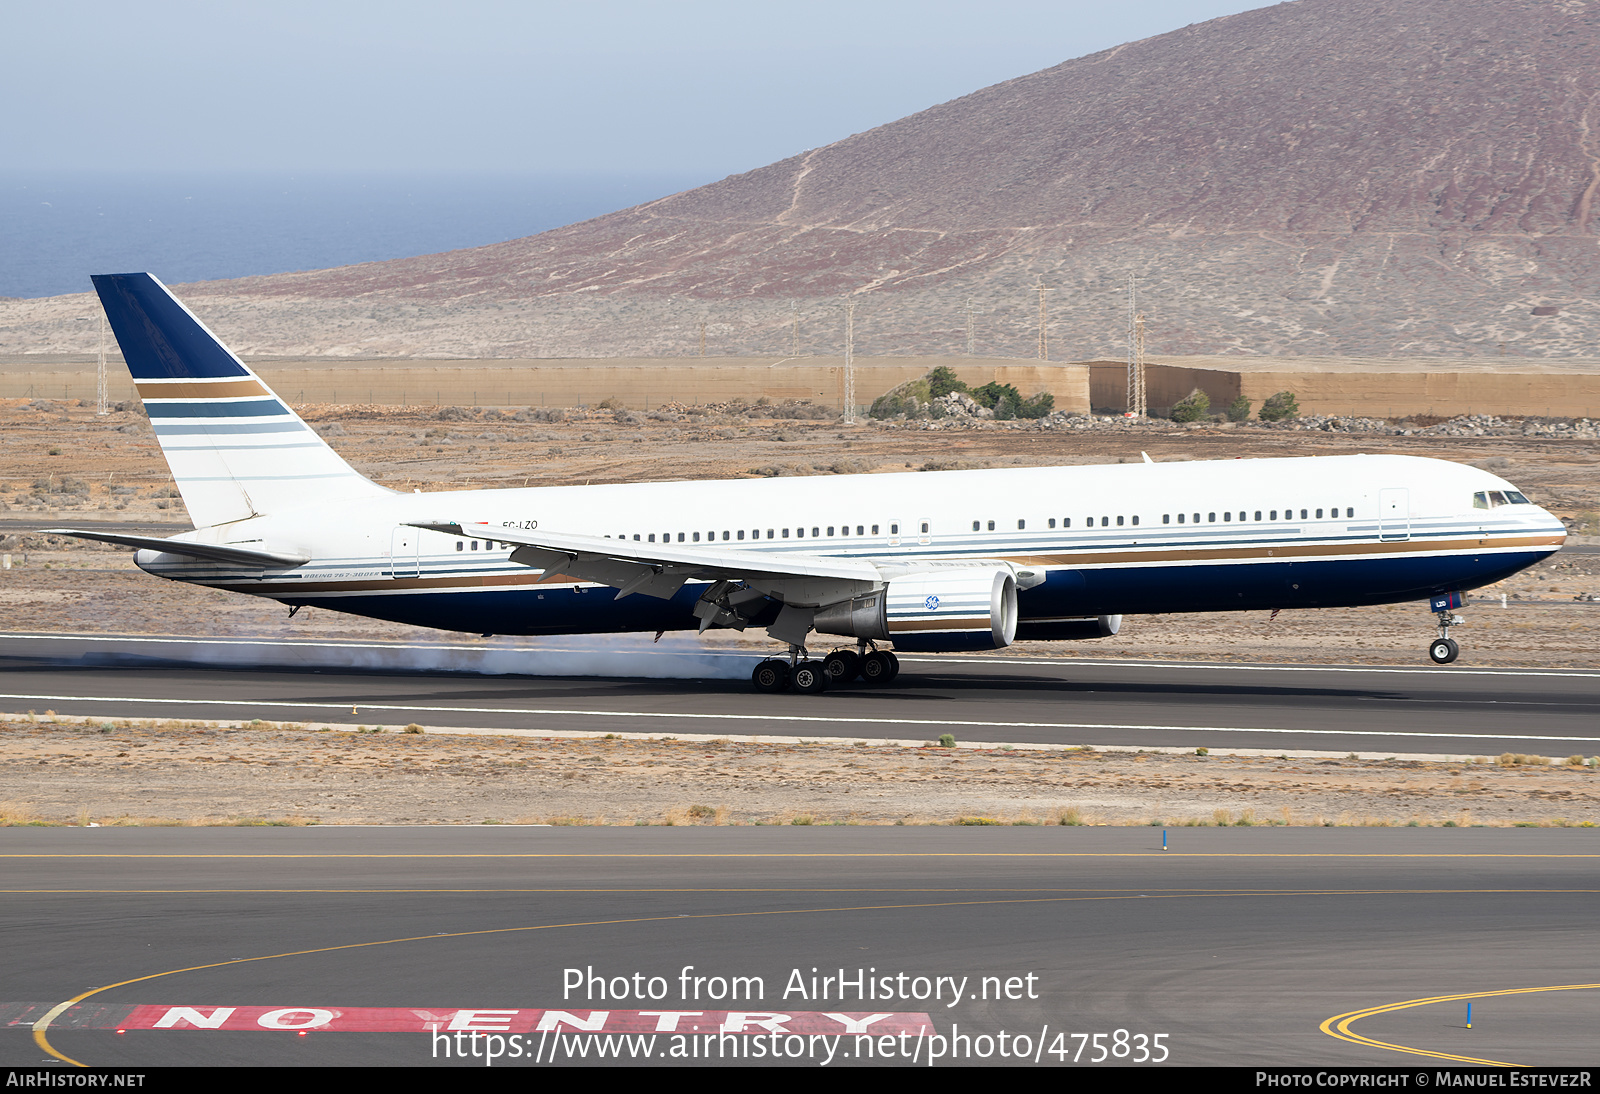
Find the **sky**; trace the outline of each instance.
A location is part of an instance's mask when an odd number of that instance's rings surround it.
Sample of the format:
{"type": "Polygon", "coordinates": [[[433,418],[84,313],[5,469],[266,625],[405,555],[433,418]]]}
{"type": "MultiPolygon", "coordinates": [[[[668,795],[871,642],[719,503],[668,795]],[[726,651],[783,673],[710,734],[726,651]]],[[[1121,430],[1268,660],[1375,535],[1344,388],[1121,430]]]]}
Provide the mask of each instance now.
{"type": "Polygon", "coordinates": [[[710,179],[764,165],[1002,81],[1123,43],[1264,5],[1234,0],[1055,0],[920,0],[916,3],[834,0],[779,5],[715,0],[580,2],[301,0],[187,3],[170,0],[57,0],[0,4],[0,39],[9,44],[0,75],[0,171],[395,171],[692,174],[710,179]]]}

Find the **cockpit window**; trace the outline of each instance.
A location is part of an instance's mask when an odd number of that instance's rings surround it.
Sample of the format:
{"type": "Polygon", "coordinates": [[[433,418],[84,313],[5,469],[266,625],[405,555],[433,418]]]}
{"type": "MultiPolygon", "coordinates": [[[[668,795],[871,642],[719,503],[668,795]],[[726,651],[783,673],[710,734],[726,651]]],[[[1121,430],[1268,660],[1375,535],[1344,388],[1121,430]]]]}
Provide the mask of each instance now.
{"type": "Polygon", "coordinates": [[[1473,494],[1473,507],[1480,509],[1488,509],[1504,505],[1523,504],[1533,504],[1522,493],[1514,490],[1506,491],[1483,491],[1473,494]]]}

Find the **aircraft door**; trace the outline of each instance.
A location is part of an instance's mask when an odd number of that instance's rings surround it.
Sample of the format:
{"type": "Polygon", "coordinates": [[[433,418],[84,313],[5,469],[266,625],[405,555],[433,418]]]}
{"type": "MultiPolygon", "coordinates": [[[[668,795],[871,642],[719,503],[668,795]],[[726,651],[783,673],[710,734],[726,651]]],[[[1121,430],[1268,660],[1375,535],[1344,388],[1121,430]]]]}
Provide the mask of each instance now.
{"type": "Polygon", "coordinates": [[[931,518],[924,517],[919,519],[917,523],[918,541],[918,545],[929,545],[932,539],[931,528],[931,518]]]}
{"type": "Polygon", "coordinates": [[[1379,533],[1381,541],[1403,541],[1409,539],[1409,491],[1405,488],[1386,488],[1379,491],[1379,533]]]}
{"type": "Polygon", "coordinates": [[[892,518],[889,522],[888,527],[889,531],[888,544],[891,546],[899,546],[901,542],[901,526],[902,522],[900,518],[892,518]]]}
{"type": "Polygon", "coordinates": [[[419,550],[421,529],[407,527],[400,527],[393,530],[391,542],[391,576],[395,578],[414,578],[419,576],[419,550]]]}

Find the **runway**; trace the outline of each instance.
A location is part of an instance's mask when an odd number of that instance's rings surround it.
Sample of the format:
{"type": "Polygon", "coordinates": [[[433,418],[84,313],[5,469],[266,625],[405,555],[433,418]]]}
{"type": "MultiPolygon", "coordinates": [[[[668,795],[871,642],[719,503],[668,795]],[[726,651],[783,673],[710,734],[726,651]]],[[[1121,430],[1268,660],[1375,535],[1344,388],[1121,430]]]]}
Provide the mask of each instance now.
{"type": "Polygon", "coordinates": [[[442,1058],[431,1026],[521,1036],[525,1056],[501,1056],[497,1066],[529,1066],[545,1025],[540,1063],[645,1062],[716,1062],[774,1063],[751,1055],[756,1039],[788,1065],[923,1064],[1040,1064],[1152,1064],[1166,1064],[1439,1066],[1477,1061],[1548,1065],[1593,1063],[1592,1031],[1600,1010],[1597,851],[1590,833],[1568,830],[1178,829],[1164,853],[1158,829],[163,829],[12,829],[0,835],[8,961],[0,1018],[0,1054],[7,1065],[147,1066],[161,1064],[485,1065],[484,1058],[442,1058]],[[602,1036],[630,1028],[652,1041],[611,1039],[609,1058],[595,1058],[602,1036]],[[1374,1007],[1440,998],[1365,1017],[1374,1007]],[[857,1040],[851,1025],[893,1035],[857,1040]]]}
{"type": "Polygon", "coordinates": [[[1364,754],[1494,755],[1508,750],[1558,756],[1600,753],[1600,672],[1432,667],[1293,666],[1179,662],[906,656],[901,677],[887,688],[849,687],[817,696],[756,694],[747,683],[751,656],[707,653],[690,644],[657,648],[619,636],[603,646],[550,644],[526,649],[345,643],[302,643],[52,635],[0,635],[0,710],[122,717],[382,723],[599,733],[743,734],[921,741],[949,733],[964,743],[989,743],[1332,751],[1364,754]],[[638,670],[639,677],[576,674],[638,670]]]}

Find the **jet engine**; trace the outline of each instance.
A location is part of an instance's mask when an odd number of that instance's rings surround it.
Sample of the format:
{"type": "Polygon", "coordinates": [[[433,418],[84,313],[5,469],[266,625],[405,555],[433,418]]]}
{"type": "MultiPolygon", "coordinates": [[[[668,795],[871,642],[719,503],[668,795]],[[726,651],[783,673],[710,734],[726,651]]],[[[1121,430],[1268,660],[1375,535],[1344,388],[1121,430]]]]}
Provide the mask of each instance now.
{"type": "Polygon", "coordinates": [[[882,590],[824,607],[816,611],[813,625],[818,632],[876,640],[892,640],[897,651],[940,652],[998,649],[1010,645],[1017,635],[1017,579],[1008,568],[951,568],[897,576],[882,590]]]}

